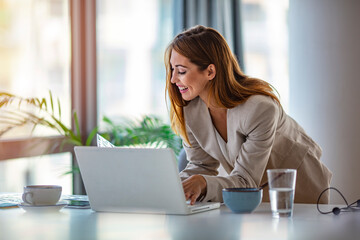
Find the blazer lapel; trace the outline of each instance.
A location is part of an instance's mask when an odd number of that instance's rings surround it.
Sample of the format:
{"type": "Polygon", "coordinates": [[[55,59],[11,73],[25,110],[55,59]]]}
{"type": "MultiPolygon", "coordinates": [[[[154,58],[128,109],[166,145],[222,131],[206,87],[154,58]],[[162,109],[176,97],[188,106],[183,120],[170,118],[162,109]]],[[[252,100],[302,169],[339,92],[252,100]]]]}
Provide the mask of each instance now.
{"type": "Polygon", "coordinates": [[[187,124],[193,134],[197,140],[200,146],[210,155],[221,162],[226,161],[222,153],[218,143],[215,131],[211,118],[210,114],[206,105],[199,97],[190,102],[188,106],[184,108],[185,116],[187,124]]]}

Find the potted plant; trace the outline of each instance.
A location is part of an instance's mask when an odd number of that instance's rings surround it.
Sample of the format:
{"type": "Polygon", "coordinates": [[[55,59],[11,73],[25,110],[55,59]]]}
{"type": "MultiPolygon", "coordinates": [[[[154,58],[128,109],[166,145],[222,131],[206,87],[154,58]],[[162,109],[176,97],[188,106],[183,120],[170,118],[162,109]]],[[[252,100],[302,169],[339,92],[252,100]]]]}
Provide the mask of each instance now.
{"type": "MultiPolygon", "coordinates": [[[[50,90],[48,98],[24,98],[10,93],[0,92],[0,123],[6,126],[0,130],[0,137],[4,134],[15,128],[30,124],[32,125],[31,133],[40,125],[56,130],[60,135],[64,136],[60,149],[66,144],[75,146],[90,145],[94,137],[98,131],[98,127],[94,128],[87,137],[85,141],[82,140],[77,114],[74,110],[72,116],[75,128],[73,130],[62,122],[61,113],[62,113],[59,99],[55,101],[50,90]],[[31,111],[24,106],[29,106],[35,109],[31,111]]],[[[168,147],[173,149],[177,156],[182,148],[181,140],[171,129],[169,125],[164,123],[156,116],[149,115],[137,120],[124,119],[121,123],[116,123],[107,117],[102,118],[106,125],[106,131],[101,135],[117,146],[132,146],[163,147],[168,147]]],[[[79,171],[75,169],[68,172],[79,171]]],[[[45,149],[44,154],[47,154],[45,149]]]]}
{"type": "Polygon", "coordinates": [[[134,146],[160,148],[166,147],[168,148],[172,148],[177,156],[178,156],[182,147],[182,143],[181,138],[174,133],[169,125],[165,123],[159,118],[155,116],[151,115],[146,115],[141,118],[137,120],[123,119],[121,123],[116,123],[107,117],[104,117],[103,120],[106,123],[107,127],[103,136],[108,139],[116,146],[134,146]]]}

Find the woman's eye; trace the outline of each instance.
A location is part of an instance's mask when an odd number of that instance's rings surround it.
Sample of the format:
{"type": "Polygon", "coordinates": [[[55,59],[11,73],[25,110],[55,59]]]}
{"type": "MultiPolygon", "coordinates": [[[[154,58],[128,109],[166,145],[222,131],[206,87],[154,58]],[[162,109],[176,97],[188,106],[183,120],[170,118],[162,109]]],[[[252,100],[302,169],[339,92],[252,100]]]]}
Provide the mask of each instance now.
{"type": "Polygon", "coordinates": [[[182,75],[186,73],[186,71],[180,72],[182,71],[178,71],[178,74],[182,75]]]}

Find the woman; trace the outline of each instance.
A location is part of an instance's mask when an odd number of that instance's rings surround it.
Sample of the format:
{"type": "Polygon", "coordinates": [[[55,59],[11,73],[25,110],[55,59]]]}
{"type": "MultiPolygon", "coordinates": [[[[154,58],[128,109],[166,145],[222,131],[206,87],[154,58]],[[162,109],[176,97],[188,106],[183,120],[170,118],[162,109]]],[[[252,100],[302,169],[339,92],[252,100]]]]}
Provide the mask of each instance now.
{"type": "MultiPolygon", "coordinates": [[[[182,136],[184,148],[190,164],[180,173],[186,198],[193,204],[196,200],[207,201],[222,201],[222,189],[232,187],[255,188],[267,182],[266,169],[287,168],[297,169],[297,180],[295,194],[295,202],[308,203],[315,203],[321,191],[329,186],[332,173],[319,161],[321,154],[321,149],[292,118],[286,115],[271,87],[267,82],[246,76],[241,70],[225,39],[214,29],[201,26],[196,26],[176,36],[165,51],[166,79],[166,90],[171,104],[170,109],[171,124],[174,131],[182,136]],[[218,176],[218,168],[221,164],[228,176],[218,176]]],[[[269,201],[268,192],[265,188],[263,201],[269,201]]],[[[328,195],[321,198],[321,203],[326,203],[330,200],[328,195]]]]}

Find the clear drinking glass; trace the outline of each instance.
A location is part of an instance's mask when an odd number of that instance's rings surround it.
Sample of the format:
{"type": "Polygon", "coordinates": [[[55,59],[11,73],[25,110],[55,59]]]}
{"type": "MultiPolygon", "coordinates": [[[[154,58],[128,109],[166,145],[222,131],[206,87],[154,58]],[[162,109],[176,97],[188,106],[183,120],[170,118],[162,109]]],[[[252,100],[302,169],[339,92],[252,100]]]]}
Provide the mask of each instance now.
{"type": "Polygon", "coordinates": [[[269,187],[269,191],[271,207],[273,217],[277,218],[282,217],[291,217],[293,212],[293,205],[295,192],[296,174],[296,169],[269,169],[267,171],[269,187]]]}

